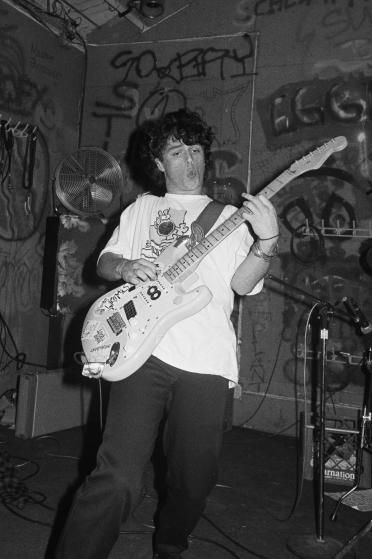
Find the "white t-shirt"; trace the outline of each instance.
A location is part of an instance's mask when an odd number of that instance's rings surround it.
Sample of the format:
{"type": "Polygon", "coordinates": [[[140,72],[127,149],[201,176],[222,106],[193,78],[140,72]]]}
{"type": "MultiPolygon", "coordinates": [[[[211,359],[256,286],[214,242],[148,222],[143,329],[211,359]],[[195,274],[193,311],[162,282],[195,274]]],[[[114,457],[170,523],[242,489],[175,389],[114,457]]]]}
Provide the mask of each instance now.
{"type": "MultiPolygon", "coordinates": [[[[152,354],[171,365],[191,372],[220,375],[234,382],[238,380],[235,333],[230,317],[233,309],[234,295],[230,285],[234,272],[247,255],[253,240],[246,225],[242,224],[202,259],[196,270],[197,278],[191,289],[199,285],[206,285],[213,295],[211,301],[199,312],[178,322],[169,329],[152,354]]],[[[163,198],[147,194],[141,196],[123,211],[118,226],[100,255],[106,252],[118,254],[127,259],[145,258],[154,261],[166,247],[175,242],[177,238],[190,234],[190,226],[211,200],[207,195],[180,195],[167,193],[163,198]]],[[[213,228],[221,224],[237,210],[234,206],[226,205],[213,228]]],[[[258,293],[262,288],[261,280],[250,294],[258,293]]]]}

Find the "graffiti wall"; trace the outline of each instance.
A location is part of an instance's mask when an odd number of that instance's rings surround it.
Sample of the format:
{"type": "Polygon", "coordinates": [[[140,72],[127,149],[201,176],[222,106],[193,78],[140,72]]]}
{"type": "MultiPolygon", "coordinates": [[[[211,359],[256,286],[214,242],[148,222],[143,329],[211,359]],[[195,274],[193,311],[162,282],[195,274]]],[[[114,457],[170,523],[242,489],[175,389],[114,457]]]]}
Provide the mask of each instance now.
{"type": "Polygon", "coordinates": [[[79,109],[81,94],[84,57],[81,51],[67,46],[60,37],[53,35],[48,29],[4,2],[0,2],[0,244],[0,300],[1,334],[0,391],[16,383],[16,371],[45,367],[48,332],[48,319],[40,310],[40,297],[46,216],[53,211],[53,172],[59,159],[76,147],[78,141],[79,109]]]}
{"type": "Polygon", "coordinates": [[[342,139],[342,149],[331,150],[320,164],[309,164],[272,197],[280,218],[281,235],[280,252],[262,294],[242,301],[238,325],[239,334],[241,394],[235,405],[235,423],[266,430],[290,432],[296,424],[298,410],[313,382],[319,355],[317,343],[311,338],[316,324],[316,299],[329,302],[336,310],[330,317],[327,351],[327,402],[334,416],[355,415],[360,408],[364,385],[364,374],[361,365],[366,339],[347,316],[342,316],[344,297],[353,298],[372,320],[371,290],[372,262],[370,153],[371,119],[371,40],[372,8],[367,0],[237,0],[233,2],[197,0],[172,18],[172,25],[162,24],[143,34],[127,25],[125,34],[119,23],[108,26],[105,38],[127,36],[127,44],[90,47],[83,136],[85,140],[94,137],[98,145],[117,156],[124,169],[127,201],[136,196],[138,189],[125,165],[125,154],[132,131],[142,120],[181,106],[188,106],[199,111],[215,128],[217,140],[214,150],[214,169],[208,181],[209,194],[219,199],[238,204],[243,188],[257,193],[296,161],[334,139],[342,139]]]}
{"type": "MultiPolygon", "coordinates": [[[[143,120],[183,106],[197,110],[214,127],[217,139],[213,151],[213,167],[207,183],[208,193],[221,201],[239,204],[241,192],[247,189],[255,194],[308,153],[307,165],[272,196],[280,217],[280,254],[261,294],[243,300],[238,320],[241,396],[236,399],[235,423],[265,430],[291,432],[298,410],[313,382],[320,348],[312,333],[317,331],[317,300],[331,304],[327,350],[327,403],[333,416],[355,415],[360,409],[365,377],[361,362],[369,336],[358,331],[348,315],[340,316],[345,309],[344,298],[353,298],[371,321],[372,242],[371,195],[371,44],[372,7],[367,0],[208,0],[196,0],[144,34],[123,19],[106,27],[106,44],[89,45],[80,144],[105,149],[119,161],[124,175],[123,205],[132,200],[141,189],[127,165],[126,155],[134,130],[143,120]],[[344,138],[343,149],[331,149],[320,165],[315,164],[319,148],[333,139],[344,138]]],[[[44,223],[51,206],[53,170],[63,154],[71,153],[78,145],[84,54],[0,0],[0,122],[0,136],[3,154],[0,213],[0,311],[9,323],[18,348],[31,361],[42,360],[46,336],[35,337],[36,326],[44,333],[44,317],[39,308],[44,223]]]]}
{"type": "Polygon", "coordinates": [[[281,230],[280,256],[262,294],[245,302],[243,316],[241,381],[248,400],[237,407],[238,421],[269,430],[289,432],[293,430],[297,405],[302,407],[310,389],[317,382],[320,342],[314,336],[318,330],[320,306],[312,307],[319,300],[330,304],[326,367],[327,414],[343,423],[344,418],[356,417],[362,406],[366,372],[362,360],[371,341],[367,332],[361,332],[347,311],[344,298],[354,301],[372,321],[371,293],[372,289],[371,251],[372,241],[371,139],[371,42],[372,6],[365,1],[274,2],[259,0],[244,3],[247,17],[260,32],[260,56],[256,86],[256,108],[252,152],[252,185],[256,193],[284,169],[308,153],[317,155],[317,149],[332,138],[344,138],[347,143],[345,148],[330,155],[320,168],[312,169],[290,182],[273,199],[279,213],[281,230]]]}
{"type": "MultiPolygon", "coordinates": [[[[197,110],[214,125],[218,140],[214,148],[214,169],[209,192],[222,200],[238,203],[242,188],[257,193],[286,169],[307,154],[316,155],[320,146],[341,138],[342,149],[331,150],[320,164],[312,157],[300,174],[292,174],[291,179],[272,199],[279,213],[281,230],[280,253],[262,294],[242,301],[239,320],[241,397],[236,400],[236,423],[266,430],[290,432],[296,423],[298,410],[313,382],[319,357],[317,340],[312,339],[316,324],[316,299],[329,303],[336,311],[329,316],[329,338],[327,346],[327,402],[333,415],[355,415],[361,407],[365,378],[361,363],[367,339],[345,313],[344,297],[353,298],[372,321],[371,286],[372,275],[371,164],[371,44],[372,7],[367,0],[237,0],[233,2],[197,0],[172,19],[172,25],[162,25],[142,35],[128,26],[128,44],[91,47],[84,132],[84,137],[95,137],[100,146],[113,152],[123,161],[131,130],[145,118],[185,105],[197,110]]],[[[136,186],[129,175],[125,178],[128,199],[136,195],[136,186]]],[[[117,38],[120,32],[118,23],[107,30],[117,38]]]]}
{"type": "Polygon", "coordinates": [[[198,111],[215,130],[217,141],[213,155],[214,168],[209,179],[210,188],[219,197],[238,198],[240,192],[245,190],[248,176],[248,157],[241,157],[249,144],[253,76],[256,51],[256,35],[237,33],[220,37],[202,37],[189,40],[173,40],[90,48],[83,133],[84,138],[95,138],[102,148],[111,152],[121,161],[125,176],[125,191],[127,199],[132,198],[138,191],[130,173],[125,171],[125,156],[133,130],[146,119],[156,117],[167,111],[185,107],[198,111]],[[103,71],[97,72],[98,66],[103,71]]]}

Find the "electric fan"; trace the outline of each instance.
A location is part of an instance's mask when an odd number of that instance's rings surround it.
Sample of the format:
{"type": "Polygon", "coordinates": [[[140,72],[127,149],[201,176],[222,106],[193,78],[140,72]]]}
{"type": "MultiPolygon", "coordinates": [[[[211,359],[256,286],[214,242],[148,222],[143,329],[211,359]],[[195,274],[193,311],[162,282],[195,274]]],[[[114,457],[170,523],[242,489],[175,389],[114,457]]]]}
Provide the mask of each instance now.
{"type": "Polygon", "coordinates": [[[85,217],[99,217],[105,220],[120,209],[120,202],[123,189],[123,176],[120,166],[114,157],[102,149],[95,147],[88,147],[79,149],[62,160],[57,166],[55,176],[55,192],[62,205],[75,214],[85,217]]]}

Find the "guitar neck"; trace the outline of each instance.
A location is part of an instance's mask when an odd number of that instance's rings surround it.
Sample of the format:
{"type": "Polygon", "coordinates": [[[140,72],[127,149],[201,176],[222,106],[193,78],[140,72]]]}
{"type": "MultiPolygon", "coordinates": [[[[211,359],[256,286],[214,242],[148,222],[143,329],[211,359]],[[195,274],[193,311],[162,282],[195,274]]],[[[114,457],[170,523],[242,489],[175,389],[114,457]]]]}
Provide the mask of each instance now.
{"type": "MultiPolygon", "coordinates": [[[[182,257],[164,273],[164,276],[172,283],[181,279],[183,275],[187,275],[191,267],[199,265],[202,259],[243,223],[245,222],[243,215],[243,208],[240,208],[220,225],[211,232],[201,241],[196,245],[188,250],[186,254],[182,257]]],[[[260,192],[268,198],[270,198],[289,182],[293,178],[293,174],[287,169],[276,178],[260,192]]]]}
{"type": "Polygon", "coordinates": [[[291,172],[291,168],[288,168],[279,175],[270,183],[259,192],[263,195],[269,199],[277,193],[292,180],[299,174],[297,170],[291,172]]]}
{"type": "MultiPolygon", "coordinates": [[[[182,276],[187,274],[191,267],[196,267],[204,257],[208,254],[221,242],[245,221],[242,207],[234,213],[223,223],[206,236],[203,240],[190,250],[164,273],[170,283],[174,282],[182,278],[182,276]]],[[[347,145],[347,140],[343,135],[330,140],[306,155],[294,163],[279,175],[270,183],[259,192],[269,199],[292,180],[305,172],[315,168],[319,168],[332,153],[343,150],[347,145]]]]}
{"type": "Polygon", "coordinates": [[[172,283],[180,279],[189,272],[190,268],[199,265],[202,259],[208,254],[230,234],[236,229],[245,221],[242,215],[242,210],[239,209],[220,225],[210,233],[201,241],[192,248],[163,274],[172,283]]]}

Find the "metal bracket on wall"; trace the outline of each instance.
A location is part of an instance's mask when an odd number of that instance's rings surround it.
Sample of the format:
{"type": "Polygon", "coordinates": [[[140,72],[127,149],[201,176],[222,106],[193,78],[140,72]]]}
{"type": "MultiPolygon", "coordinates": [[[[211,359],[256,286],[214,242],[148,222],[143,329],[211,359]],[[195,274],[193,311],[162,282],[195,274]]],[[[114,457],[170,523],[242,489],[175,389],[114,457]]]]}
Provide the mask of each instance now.
{"type": "Polygon", "coordinates": [[[353,221],[351,226],[342,225],[338,220],[335,227],[326,226],[323,220],[321,221],[319,225],[310,223],[307,219],[298,231],[301,231],[301,236],[317,236],[321,235],[324,237],[334,237],[357,238],[372,238],[372,222],[369,221],[368,228],[363,228],[357,227],[356,222],[353,221]]]}

